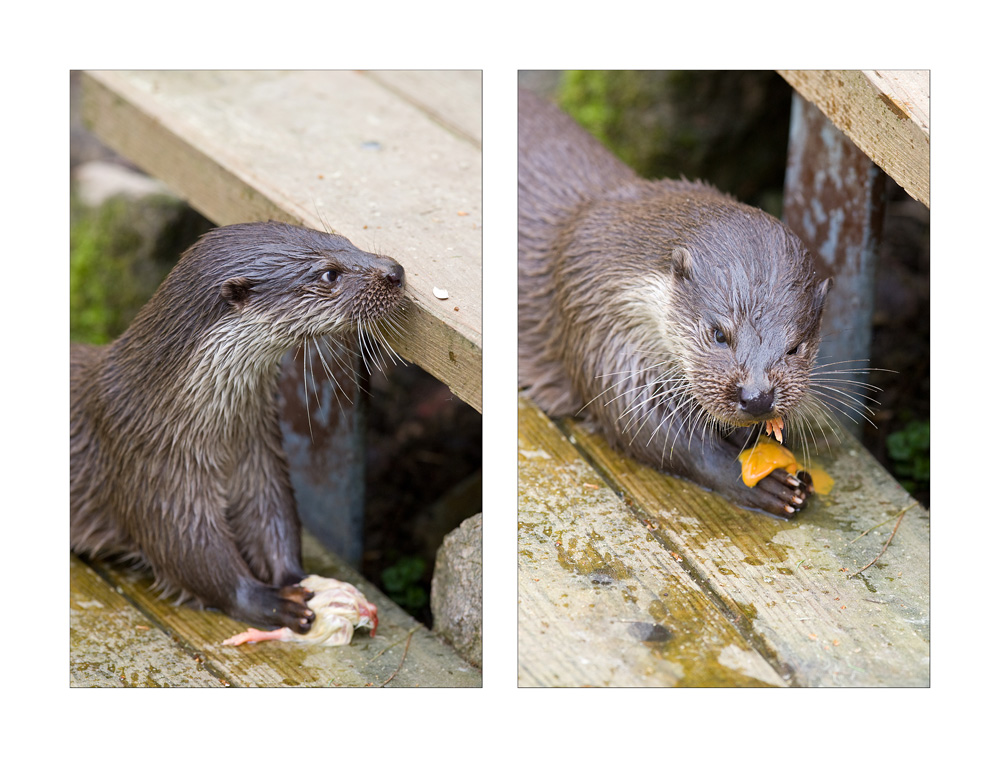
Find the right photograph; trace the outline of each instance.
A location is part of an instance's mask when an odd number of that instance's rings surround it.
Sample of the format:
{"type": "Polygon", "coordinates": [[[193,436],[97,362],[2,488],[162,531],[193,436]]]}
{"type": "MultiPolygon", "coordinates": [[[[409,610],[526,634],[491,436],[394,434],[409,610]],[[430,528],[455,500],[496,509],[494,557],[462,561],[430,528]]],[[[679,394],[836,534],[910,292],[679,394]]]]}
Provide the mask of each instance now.
{"type": "Polygon", "coordinates": [[[929,81],[927,70],[829,71],[520,71],[518,101],[518,677],[519,687],[928,687],[930,679],[930,336],[929,81]]]}

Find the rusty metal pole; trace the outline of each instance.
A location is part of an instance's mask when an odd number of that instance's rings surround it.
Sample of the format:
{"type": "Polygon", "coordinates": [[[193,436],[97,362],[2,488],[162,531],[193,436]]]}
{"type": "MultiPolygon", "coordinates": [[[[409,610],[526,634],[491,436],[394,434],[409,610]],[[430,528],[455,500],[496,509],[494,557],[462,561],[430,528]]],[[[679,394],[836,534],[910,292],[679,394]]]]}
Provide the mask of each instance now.
{"type": "MultiPolygon", "coordinates": [[[[885,211],[885,174],[816,107],[795,93],[793,99],[784,198],[784,220],[828,269],[822,274],[834,276],[834,283],[825,309],[820,364],[869,358],[875,282],[876,257],[883,230],[885,211]]],[[[858,413],[837,415],[851,429],[848,417],[860,420],[858,413]]],[[[867,363],[854,362],[843,366],[867,368],[867,363]]],[[[866,375],[862,373],[855,377],[864,382],[866,375]]],[[[852,429],[857,435],[859,428],[855,423],[852,429]]]]}
{"type": "Polygon", "coordinates": [[[360,566],[363,547],[365,488],[365,448],[366,396],[355,377],[361,375],[358,356],[343,347],[334,347],[338,352],[336,359],[327,350],[325,360],[336,379],[336,385],[327,378],[325,369],[314,348],[310,349],[311,361],[304,361],[301,351],[291,351],[284,357],[279,385],[279,415],[285,453],[288,457],[291,479],[302,523],[324,546],[355,567],[360,566]],[[345,367],[353,368],[354,376],[345,367]]]}

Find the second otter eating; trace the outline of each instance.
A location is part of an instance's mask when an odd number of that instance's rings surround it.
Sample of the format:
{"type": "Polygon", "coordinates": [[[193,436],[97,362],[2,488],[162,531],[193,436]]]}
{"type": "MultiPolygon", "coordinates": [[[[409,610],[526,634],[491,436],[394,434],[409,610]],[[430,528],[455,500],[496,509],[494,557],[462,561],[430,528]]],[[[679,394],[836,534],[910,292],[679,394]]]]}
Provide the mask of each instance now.
{"type": "Polygon", "coordinates": [[[544,411],[556,416],[586,412],[609,440],[641,461],[713,489],[737,504],[787,518],[804,506],[810,484],[779,469],[750,489],[742,482],[738,453],[750,438],[752,426],[801,431],[824,414],[809,385],[818,347],[821,318],[830,281],[817,275],[812,257],[790,229],[763,211],[741,204],[711,187],[697,182],[641,179],[562,112],[528,92],[520,92],[518,134],[519,382],[544,411]]]}
{"type": "Polygon", "coordinates": [[[257,625],[287,627],[300,634],[308,631],[316,615],[305,605],[312,593],[297,584],[305,575],[301,561],[300,528],[278,426],[276,396],[279,362],[286,350],[321,339],[356,340],[363,351],[384,340],[379,331],[403,304],[404,270],[394,259],[362,252],[342,236],[271,222],[242,224],[211,230],[190,248],[127,330],[109,346],[73,345],[70,359],[71,547],[80,554],[126,558],[152,569],[158,588],[257,625]]]}

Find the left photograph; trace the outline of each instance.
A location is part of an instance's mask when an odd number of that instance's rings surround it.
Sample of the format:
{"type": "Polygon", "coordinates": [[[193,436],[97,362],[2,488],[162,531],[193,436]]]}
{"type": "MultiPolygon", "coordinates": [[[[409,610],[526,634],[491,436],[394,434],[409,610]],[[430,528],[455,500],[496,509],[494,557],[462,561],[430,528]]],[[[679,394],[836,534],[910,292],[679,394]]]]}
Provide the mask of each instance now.
{"type": "Polygon", "coordinates": [[[70,685],[74,687],[480,687],[482,683],[482,80],[481,71],[71,71],[70,444],[70,685]]]}

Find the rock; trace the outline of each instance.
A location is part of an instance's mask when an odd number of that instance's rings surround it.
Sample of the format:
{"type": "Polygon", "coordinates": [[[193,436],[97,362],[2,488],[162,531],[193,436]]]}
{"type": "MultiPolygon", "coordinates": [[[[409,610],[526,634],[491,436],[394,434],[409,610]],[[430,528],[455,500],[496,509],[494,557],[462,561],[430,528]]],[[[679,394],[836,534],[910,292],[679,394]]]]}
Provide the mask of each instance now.
{"type": "Polygon", "coordinates": [[[446,537],[437,554],[431,590],[431,608],[434,619],[434,632],[450,643],[462,657],[477,667],[482,668],[482,513],[467,519],[446,537]]]}
{"type": "Polygon", "coordinates": [[[175,197],[163,182],[116,163],[95,160],[80,164],[72,172],[79,197],[85,204],[91,207],[99,206],[112,197],[119,195],[132,199],[139,199],[154,195],[165,195],[175,197]]]}

